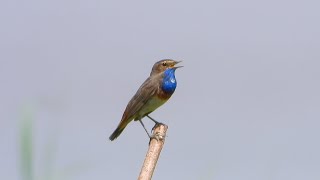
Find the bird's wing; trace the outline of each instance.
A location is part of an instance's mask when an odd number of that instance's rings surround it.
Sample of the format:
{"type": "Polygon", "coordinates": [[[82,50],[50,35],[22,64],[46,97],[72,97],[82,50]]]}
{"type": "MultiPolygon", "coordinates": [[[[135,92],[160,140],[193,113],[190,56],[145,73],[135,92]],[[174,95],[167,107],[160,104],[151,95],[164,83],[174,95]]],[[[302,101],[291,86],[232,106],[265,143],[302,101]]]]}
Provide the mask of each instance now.
{"type": "Polygon", "coordinates": [[[159,86],[160,82],[159,78],[155,77],[149,77],[140,87],[136,93],[133,97],[129,102],[123,115],[121,122],[129,119],[131,120],[136,117],[133,116],[147,103],[147,102],[151,97],[155,95],[160,87],[159,86]]]}

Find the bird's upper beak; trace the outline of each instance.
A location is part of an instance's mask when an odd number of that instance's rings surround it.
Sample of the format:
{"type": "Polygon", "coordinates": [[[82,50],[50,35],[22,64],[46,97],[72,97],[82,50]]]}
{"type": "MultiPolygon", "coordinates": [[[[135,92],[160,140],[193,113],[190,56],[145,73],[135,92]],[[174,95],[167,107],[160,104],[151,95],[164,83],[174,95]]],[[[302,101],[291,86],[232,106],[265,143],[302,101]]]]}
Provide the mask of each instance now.
{"type": "Polygon", "coordinates": [[[171,67],[175,69],[183,67],[184,66],[174,66],[177,64],[183,61],[175,61],[174,65],[171,67]]]}

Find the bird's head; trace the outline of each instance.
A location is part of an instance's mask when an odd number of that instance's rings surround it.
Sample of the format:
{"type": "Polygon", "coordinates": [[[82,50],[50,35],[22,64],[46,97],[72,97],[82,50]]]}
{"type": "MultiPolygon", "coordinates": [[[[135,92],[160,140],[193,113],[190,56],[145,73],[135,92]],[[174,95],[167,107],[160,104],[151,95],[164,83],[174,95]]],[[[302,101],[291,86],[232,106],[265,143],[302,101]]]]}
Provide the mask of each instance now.
{"type": "Polygon", "coordinates": [[[162,60],[161,60],[155,63],[152,69],[150,76],[163,72],[168,69],[176,69],[184,66],[174,66],[177,64],[182,61],[177,61],[170,59],[164,59],[162,60]]]}

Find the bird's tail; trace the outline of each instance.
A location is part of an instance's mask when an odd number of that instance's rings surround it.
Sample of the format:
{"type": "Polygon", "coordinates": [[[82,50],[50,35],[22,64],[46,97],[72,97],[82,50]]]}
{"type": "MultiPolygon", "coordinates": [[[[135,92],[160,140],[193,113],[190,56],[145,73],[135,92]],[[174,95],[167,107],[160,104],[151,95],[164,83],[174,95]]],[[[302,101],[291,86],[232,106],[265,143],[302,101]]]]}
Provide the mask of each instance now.
{"type": "Polygon", "coordinates": [[[115,130],[110,136],[109,139],[112,141],[116,139],[122,132],[130,121],[121,121],[117,128],[115,130]]]}

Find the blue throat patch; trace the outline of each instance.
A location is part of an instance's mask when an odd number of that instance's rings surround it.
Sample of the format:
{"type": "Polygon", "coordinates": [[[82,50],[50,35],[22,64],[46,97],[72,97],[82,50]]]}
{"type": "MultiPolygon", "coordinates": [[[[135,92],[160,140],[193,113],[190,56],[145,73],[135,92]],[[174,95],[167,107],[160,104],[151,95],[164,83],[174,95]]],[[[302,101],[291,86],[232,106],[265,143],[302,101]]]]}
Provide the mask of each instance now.
{"type": "Polygon", "coordinates": [[[165,70],[163,79],[162,84],[162,90],[166,93],[170,93],[170,94],[174,92],[176,88],[177,84],[175,77],[175,70],[177,69],[170,69],[172,68],[165,70]]]}

